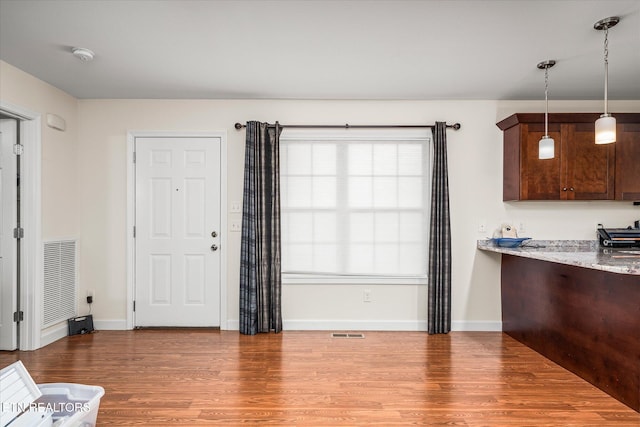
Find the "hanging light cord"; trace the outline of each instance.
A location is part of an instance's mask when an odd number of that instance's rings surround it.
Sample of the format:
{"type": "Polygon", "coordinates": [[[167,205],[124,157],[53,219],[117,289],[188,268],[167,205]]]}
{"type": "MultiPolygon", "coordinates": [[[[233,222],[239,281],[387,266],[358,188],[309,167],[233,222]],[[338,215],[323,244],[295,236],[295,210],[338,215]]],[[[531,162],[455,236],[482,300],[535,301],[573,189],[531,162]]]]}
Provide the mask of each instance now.
{"type": "Polygon", "coordinates": [[[605,34],[604,45],[604,59],[605,73],[604,96],[604,114],[607,115],[608,111],[607,104],[608,106],[608,52],[608,32],[609,26],[605,24],[604,30],[605,34]]]}
{"type": "Polygon", "coordinates": [[[546,66],[545,69],[545,136],[549,137],[548,136],[548,70],[549,66],[546,66]]]}

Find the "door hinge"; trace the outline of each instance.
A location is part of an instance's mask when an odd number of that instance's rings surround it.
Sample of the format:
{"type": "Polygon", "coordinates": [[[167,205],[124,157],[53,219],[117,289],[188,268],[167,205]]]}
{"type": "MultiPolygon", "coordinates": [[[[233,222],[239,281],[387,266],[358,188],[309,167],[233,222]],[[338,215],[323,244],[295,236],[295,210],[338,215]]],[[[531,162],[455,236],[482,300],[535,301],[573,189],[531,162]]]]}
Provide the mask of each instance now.
{"type": "Polygon", "coordinates": [[[13,147],[13,151],[15,155],[19,156],[23,154],[24,150],[24,146],[20,144],[14,144],[13,147]]]}
{"type": "Polygon", "coordinates": [[[14,238],[19,239],[25,238],[24,237],[24,229],[21,227],[16,227],[18,228],[14,228],[13,233],[14,238]]]}
{"type": "Polygon", "coordinates": [[[16,322],[24,321],[24,312],[22,311],[18,311],[13,313],[13,321],[16,322]]]}
{"type": "Polygon", "coordinates": [[[133,226],[133,237],[136,238],[136,226],[133,226]]]}
{"type": "Polygon", "coordinates": [[[136,153],[134,150],[133,155],[133,162],[135,165],[136,161],[136,153]]]}
{"type": "Polygon", "coordinates": [[[137,311],[136,310],[136,302],[134,299],[133,304],[133,312],[137,311]]]}

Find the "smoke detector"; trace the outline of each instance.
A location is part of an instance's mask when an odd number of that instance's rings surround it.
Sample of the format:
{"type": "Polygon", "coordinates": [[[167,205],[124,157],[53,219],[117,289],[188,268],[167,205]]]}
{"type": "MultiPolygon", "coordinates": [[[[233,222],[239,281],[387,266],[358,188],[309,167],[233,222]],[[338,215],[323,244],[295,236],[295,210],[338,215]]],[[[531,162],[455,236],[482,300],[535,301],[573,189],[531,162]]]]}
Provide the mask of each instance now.
{"type": "Polygon", "coordinates": [[[89,62],[93,60],[94,56],[95,55],[93,51],[89,50],[90,49],[76,47],[72,49],[72,51],[73,55],[79,59],[84,62],[89,62]]]}

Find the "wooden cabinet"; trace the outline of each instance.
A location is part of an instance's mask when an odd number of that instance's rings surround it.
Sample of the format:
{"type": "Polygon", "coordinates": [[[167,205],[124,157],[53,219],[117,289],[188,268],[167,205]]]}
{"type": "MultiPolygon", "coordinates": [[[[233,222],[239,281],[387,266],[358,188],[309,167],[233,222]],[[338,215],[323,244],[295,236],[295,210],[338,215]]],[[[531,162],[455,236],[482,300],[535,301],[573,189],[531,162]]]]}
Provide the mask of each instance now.
{"type": "Polygon", "coordinates": [[[595,121],[600,115],[593,113],[558,113],[549,115],[549,134],[555,141],[555,158],[542,160],[538,159],[538,142],[544,134],[544,113],[518,113],[507,118],[496,124],[503,132],[504,153],[503,166],[503,200],[636,200],[640,199],[640,129],[640,114],[615,114],[618,121],[618,144],[598,145],[594,143],[595,121]],[[616,165],[617,153],[623,156],[616,165]]]}
{"type": "Polygon", "coordinates": [[[572,372],[634,409],[640,412],[640,352],[638,304],[640,297],[640,276],[629,274],[620,274],[503,254],[501,266],[502,331],[572,372]]]}
{"type": "Polygon", "coordinates": [[[616,158],[615,195],[616,200],[629,200],[640,201],[640,123],[619,123],[617,127],[616,158]]]}

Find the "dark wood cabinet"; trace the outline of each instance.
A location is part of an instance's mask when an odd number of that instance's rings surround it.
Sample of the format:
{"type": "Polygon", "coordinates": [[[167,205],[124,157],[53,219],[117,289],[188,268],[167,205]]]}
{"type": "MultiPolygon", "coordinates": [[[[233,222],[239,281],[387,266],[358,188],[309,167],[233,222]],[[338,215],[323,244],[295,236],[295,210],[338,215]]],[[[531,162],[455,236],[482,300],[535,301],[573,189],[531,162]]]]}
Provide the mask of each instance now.
{"type": "Polygon", "coordinates": [[[636,201],[640,200],[640,123],[621,123],[617,125],[616,162],[615,197],[618,200],[632,200],[636,201]]]}
{"type": "Polygon", "coordinates": [[[640,275],[614,273],[503,254],[501,266],[501,292],[503,331],[507,334],[584,379],[634,409],[640,412],[640,341],[637,334],[640,329],[640,275]]]}
{"type": "Polygon", "coordinates": [[[595,121],[600,115],[595,113],[558,113],[549,115],[549,134],[555,141],[555,158],[542,160],[538,159],[538,142],[544,134],[544,113],[519,113],[508,117],[496,124],[503,132],[504,155],[503,164],[503,200],[636,200],[640,199],[640,120],[640,114],[615,114],[618,121],[618,144],[595,145],[595,121]],[[618,154],[624,157],[618,160],[618,154]]]}

